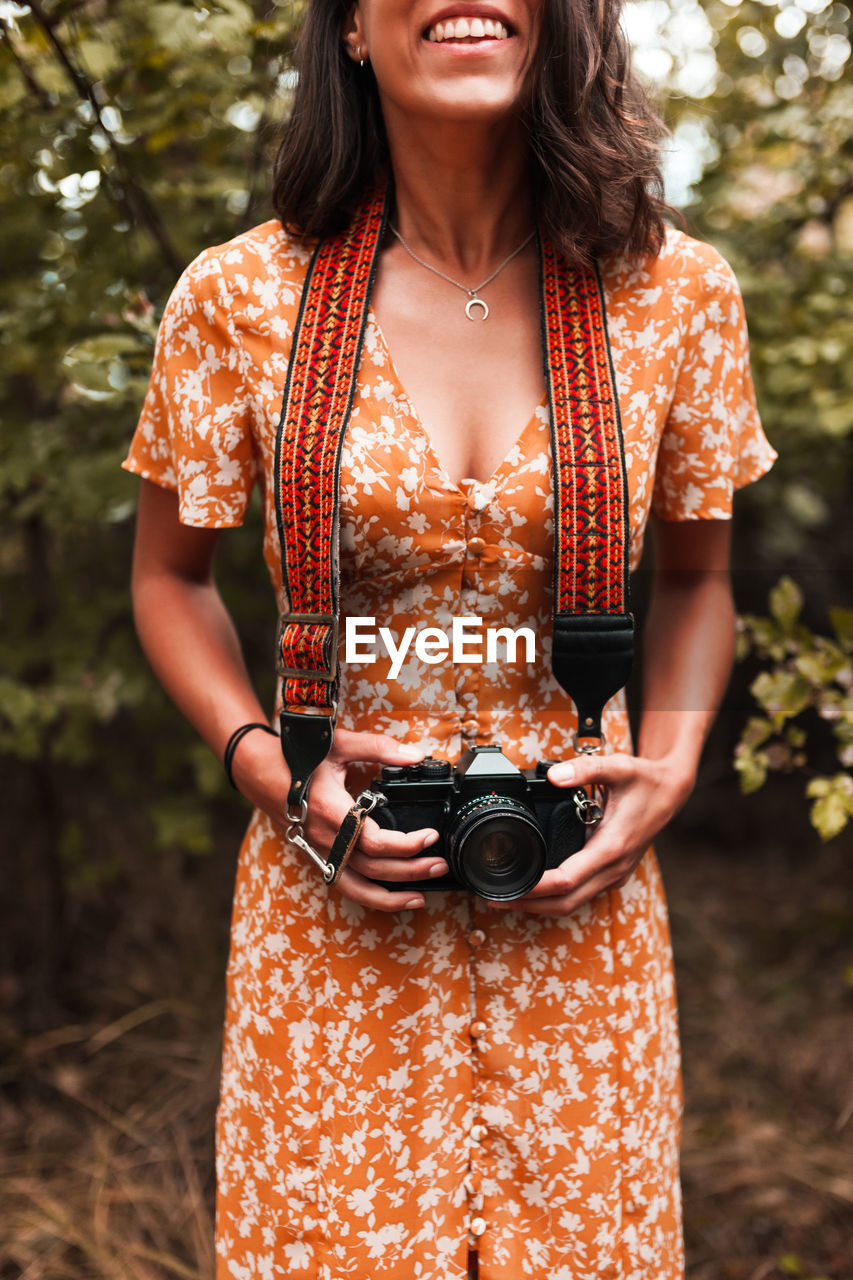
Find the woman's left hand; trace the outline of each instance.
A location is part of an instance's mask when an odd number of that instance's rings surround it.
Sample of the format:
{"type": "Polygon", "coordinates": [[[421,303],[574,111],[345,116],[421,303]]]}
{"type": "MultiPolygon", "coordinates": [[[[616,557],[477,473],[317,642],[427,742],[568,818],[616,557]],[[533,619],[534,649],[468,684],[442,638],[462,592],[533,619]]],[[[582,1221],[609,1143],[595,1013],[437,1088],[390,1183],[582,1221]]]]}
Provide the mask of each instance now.
{"type": "Polygon", "coordinates": [[[550,782],[572,789],[593,784],[607,788],[604,816],[586,845],[553,870],[546,871],[539,883],[525,896],[505,903],[489,902],[494,908],[565,917],[603,891],[624,886],[656,835],[683,805],[693,786],[693,778],[685,776],[683,764],[668,758],[649,759],[620,752],[602,756],[587,755],[554,765],[547,771],[550,782]]]}

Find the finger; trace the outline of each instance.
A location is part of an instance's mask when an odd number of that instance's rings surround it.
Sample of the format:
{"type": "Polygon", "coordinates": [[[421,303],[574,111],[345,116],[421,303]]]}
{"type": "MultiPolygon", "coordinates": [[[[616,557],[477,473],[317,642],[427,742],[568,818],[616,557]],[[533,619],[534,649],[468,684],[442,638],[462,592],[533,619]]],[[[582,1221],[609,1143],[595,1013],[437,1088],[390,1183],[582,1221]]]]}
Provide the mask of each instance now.
{"type": "Polygon", "coordinates": [[[449,869],[445,859],[425,858],[417,858],[409,860],[375,857],[369,857],[356,850],[351,856],[348,866],[371,880],[388,880],[404,882],[408,880],[425,880],[447,874],[449,869]]]}
{"type": "Polygon", "coordinates": [[[499,910],[513,910],[542,915],[565,916],[570,915],[599,894],[615,887],[616,883],[603,874],[588,881],[579,891],[534,900],[528,895],[524,898],[502,903],[490,903],[499,910]]]}
{"type": "MultiPolygon", "coordinates": [[[[560,875],[560,869],[545,876],[553,877],[547,882],[544,892],[540,894],[545,878],[523,898],[504,903],[491,903],[499,909],[512,909],[528,911],[538,914],[568,915],[603,892],[620,888],[627,882],[641,860],[643,853],[628,856],[623,855],[615,859],[608,858],[593,873],[574,876],[571,881],[560,875]]],[[[574,855],[568,862],[573,862],[578,855],[574,855]]]]}
{"type": "Polygon", "coordinates": [[[336,760],[361,761],[394,764],[411,764],[422,760],[426,753],[422,748],[414,744],[402,743],[387,735],[357,732],[337,728],[330,756],[336,760]]]}
{"type": "Polygon", "coordinates": [[[405,890],[398,892],[389,891],[348,868],[343,871],[337,886],[344,897],[366,908],[388,912],[410,909],[415,910],[425,906],[425,898],[419,891],[405,890]]]}
{"type": "Polygon", "coordinates": [[[559,867],[545,874],[527,896],[536,897],[562,896],[580,890],[588,881],[613,869],[614,874],[623,872],[619,850],[605,846],[592,849],[588,847],[571,856],[559,867]]]}
{"type": "Polygon", "coordinates": [[[367,817],[360,833],[358,845],[360,851],[368,856],[381,857],[395,856],[409,858],[438,842],[439,832],[433,828],[418,829],[410,832],[399,832],[380,827],[373,818],[367,817]]]}
{"type": "Polygon", "coordinates": [[[580,851],[572,855],[558,867],[546,872],[534,888],[524,897],[528,900],[565,897],[582,891],[587,884],[602,877],[609,878],[614,882],[629,873],[639,859],[639,851],[625,849],[621,842],[609,839],[605,841],[598,834],[580,851]]]}
{"type": "Polygon", "coordinates": [[[614,753],[607,755],[582,754],[571,760],[561,762],[550,767],[547,772],[547,779],[554,784],[560,786],[616,785],[633,781],[642,766],[638,762],[638,758],[627,753],[614,753]]]}

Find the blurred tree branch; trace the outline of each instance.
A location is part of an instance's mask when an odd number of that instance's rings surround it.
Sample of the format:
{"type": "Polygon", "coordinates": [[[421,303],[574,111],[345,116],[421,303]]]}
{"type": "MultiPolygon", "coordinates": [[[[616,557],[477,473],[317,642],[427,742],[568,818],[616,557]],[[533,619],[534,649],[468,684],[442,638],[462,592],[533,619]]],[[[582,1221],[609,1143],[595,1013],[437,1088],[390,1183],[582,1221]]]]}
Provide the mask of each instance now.
{"type": "Polygon", "coordinates": [[[163,256],[164,264],[178,276],[186,265],[172,242],[151,199],[130,170],[112,131],[105,124],[100,105],[91,82],[74,62],[57,33],[57,22],[46,14],[39,0],[27,0],[33,18],[48,40],[58,60],[81,99],[89,104],[95,119],[108,144],[117,168],[118,181],[112,183],[113,174],[106,175],[116,190],[119,202],[125,213],[147,231],[163,256]]]}

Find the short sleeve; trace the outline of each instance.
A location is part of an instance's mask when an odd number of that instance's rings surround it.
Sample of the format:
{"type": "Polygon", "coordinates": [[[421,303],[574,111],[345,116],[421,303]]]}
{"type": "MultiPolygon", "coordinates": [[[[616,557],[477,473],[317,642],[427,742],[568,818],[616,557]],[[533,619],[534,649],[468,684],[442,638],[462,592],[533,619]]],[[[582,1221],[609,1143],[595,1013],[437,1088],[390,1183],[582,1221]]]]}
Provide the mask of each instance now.
{"type": "Polygon", "coordinates": [[[699,262],[692,261],[695,302],[687,317],[676,384],[659,446],[651,511],[664,520],[723,519],[731,517],[733,492],[768,472],[777,455],[764,434],[758,414],[750,366],[747,328],[741,292],[730,265],[710,246],[693,242],[699,262]]]}
{"type": "Polygon", "coordinates": [[[241,353],[228,303],[228,291],[215,250],[207,249],[186,268],[167,302],[158,332],[151,378],[124,468],[178,493],[180,522],[191,526],[223,528],[242,524],[258,471],[252,439],[250,405],[241,371],[241,353]]]}

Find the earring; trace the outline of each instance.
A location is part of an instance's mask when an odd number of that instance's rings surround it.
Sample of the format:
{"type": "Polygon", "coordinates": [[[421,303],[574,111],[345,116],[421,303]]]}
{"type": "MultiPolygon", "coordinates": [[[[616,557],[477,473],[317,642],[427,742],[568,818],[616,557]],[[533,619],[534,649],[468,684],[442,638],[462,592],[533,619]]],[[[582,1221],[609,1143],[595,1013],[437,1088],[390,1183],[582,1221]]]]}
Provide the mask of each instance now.
{"type": "Polygon", "coordinates": [[[359,47],[359,64],[360,68],[364,68],[366,60],[366,52],[363,47],[359,47]]]}

